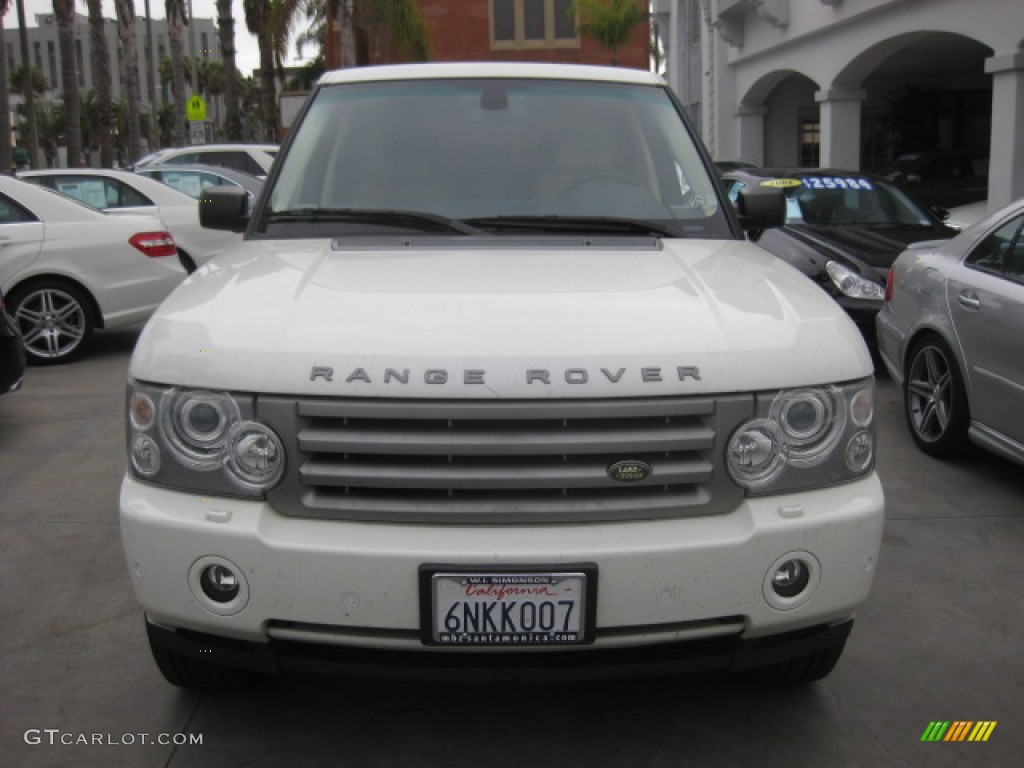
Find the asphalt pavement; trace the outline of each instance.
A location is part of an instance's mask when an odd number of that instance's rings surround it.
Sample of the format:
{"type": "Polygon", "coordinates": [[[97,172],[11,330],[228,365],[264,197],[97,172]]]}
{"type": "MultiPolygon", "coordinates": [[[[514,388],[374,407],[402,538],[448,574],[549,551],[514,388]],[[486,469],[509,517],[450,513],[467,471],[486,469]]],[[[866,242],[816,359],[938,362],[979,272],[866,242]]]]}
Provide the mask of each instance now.
{"type": "Polygon", "coordinates": [[[916,451],[902,421],[899,392],[883,373],[878,381],[879,469],[887,497],[887,521],[878,575],[838,667],[825,681],[798,689],[762,687],[721,674],[545,687],[432,685],[291,676],[238,696],[183,693],[164,682],[149,655],[141,613],[131,593],[118,531],[117,495],[125,465],[123,419],[124,385],[134,332],[100,333],[91,351],[74,365],[30,369],[23,390],[0,398],[0,765],[152,768],[314,766],[389,767],[622,766],[1019,766],[1024,749],[1024,469],[983,452],[955,463],[939,462],[916,451]],[[921,741],[932,722],[995,722],[987,741],[921,741]]]}

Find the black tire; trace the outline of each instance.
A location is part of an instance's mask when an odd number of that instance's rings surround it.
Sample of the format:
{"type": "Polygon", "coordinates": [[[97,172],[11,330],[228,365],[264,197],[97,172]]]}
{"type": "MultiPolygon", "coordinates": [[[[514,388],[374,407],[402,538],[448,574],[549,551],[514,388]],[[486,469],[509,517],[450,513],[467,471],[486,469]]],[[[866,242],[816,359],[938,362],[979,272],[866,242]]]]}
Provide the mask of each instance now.
{"type": "Polygon", "coordinates": [[[823,679],[833,670],[841,656],[845,646],[845,641],[800,657],[753,670],[752,674],[757,681],[772,685],[793,686],[807,684],[823,679]]]}
{"type": "Polygon", "coordinates": [[[56,279],[41,279],[17,288],[8,296],[9,312],[23,336],[28,363],[39,365],[49,365],[69,362],[78,357],[87,344],[94,328],[92,304],[84,290],[72,283],[56,279]]]}
{"type": "Polygon", "coordinates": [[[255,677],[254,673],[176,652],[169,649],[159,642],[149,630],[150,625],[147,621],[147,632],[152,655],[158,668],[167,682],[177,687],[194,692],[209,693],[218,693],[244,690],[253,684],[255,677]]]}
{"type": "Polygon", "coordinates": [[[920,339],[911,350],[904,379],[903,396],[905,417],[914,441],[923,452],[938,458],[950,458],[964,453],[969,446],[968,431],[970,420],[965,386],[958,364],[948,345],[937,335],[929,335],[920,339]]]}
{"type": "Polygon", "coordinates": [[[192,274],[197,270],[197,266],[194,260],[189,253],[178,247],[178,250],[179,261],[188,274],[192,274]]]}

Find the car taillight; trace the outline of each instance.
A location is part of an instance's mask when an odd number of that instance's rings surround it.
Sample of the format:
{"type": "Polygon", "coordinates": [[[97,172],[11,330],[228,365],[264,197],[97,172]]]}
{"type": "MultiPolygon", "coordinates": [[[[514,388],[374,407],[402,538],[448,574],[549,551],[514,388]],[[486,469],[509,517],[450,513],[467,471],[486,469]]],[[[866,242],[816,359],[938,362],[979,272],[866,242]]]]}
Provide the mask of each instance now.
{"type": "Polygon", "coordinates": [[[885,303],[891,302],[893,297],[894,283],[894,269],[890,267],[887,277],[886,282],[884,298],[885,303]]]}
{"type": "Polygon", "coordinates": [[[148,257],[177,256],[176,246],[173,238],[169,232],[162,231],[160,232],[146,232],[136,234],[129,239],[130,244],[148,257]]]}

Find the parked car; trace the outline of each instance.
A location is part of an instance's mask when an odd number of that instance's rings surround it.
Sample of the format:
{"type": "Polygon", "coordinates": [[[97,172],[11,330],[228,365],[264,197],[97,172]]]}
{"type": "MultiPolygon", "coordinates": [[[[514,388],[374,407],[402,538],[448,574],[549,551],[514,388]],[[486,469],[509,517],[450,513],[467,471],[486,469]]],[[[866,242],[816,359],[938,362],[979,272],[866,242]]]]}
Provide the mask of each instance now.
{"type": "Polygon", "coordinates": [[[23,341],[13,320],[7,313],[3,293],[0,291],[0,395],[16,390],[20,387],[24,375],[26,364],[26,356],[23,341]]]}
{"type": "Polygon", "coordinates": [[[137,174],[164,184],[197,200],[201,198],[202,190],[208,186],[231,186],[241,188],[247,191],[250,211],[264,186],[264,181],[252,175],[227,168],[217,166],[177,164],[161,164],[137,169],[137,174]]]}
{"type": "Polygon", "coordinates": [[[166,164],[198,164],[222,166],[243,172],[264,179],[269,172],[278,151],[279,147],[273,144],[205,144],[163,149],[142,158],[135,163],[133,170],[138,170],[144,167],[166,164]]]}
{"type": "Polygon", "coordinates": [[[972,442],[1024,465],[1024,243],[1024,199],[974,224],[946,243],[923,243],[908,249],[897,259],[890,273],[886,304],[877,319],[880,354],[887,369],[903,389],[905,415],[913,439],[923,452],[940,457],[955,456],[972,442]]]}
{"type": "Polygon", "coordinates": [[[948,216],[943,220],[947,226],[960,231],[987,215],[988,207],[987,199],[977,202],[949,209],[948,216]]]}
{"type": "Polygon", "coordinates": [[[146,214],[158,216],[174,237],[182,264],[187,271],[191,272],[240,239],[242,233],[209,230],[200,226],[197,199],[156,180],[126,171],[106,169],[50,169],[29,171],[19,174],[19,179],[45,186],[99,210],[115,214],[146,214]]]}
{"type": "Polygon", "coordinates": [[[956,235],[937,216],[882,179],[865,173],[831,169],[749,169],[726,173],[723,178],[729,196],[735,203],[741,190],[760,187],[775,187],[784,190],[787,201],[786,225],[781,228],[765,230],[758,240],[759,245],[802,271],[835,298],[857,324],[868,341],[874,340],[874,319],[883,302],[886,272],[898,254],[911,243],[923,240],[947,239],[956,235]]]}
{"type": "Polygon", "coordinates": [[[985,199],[988,193],[988,157],[980,153],[929,151],[904,154],[875,170],[876,174],[911,193],[921,203],[928,206],[948,209],[985,199]]]}
{"type": "Polygon", "coordinates": [[[10,177],[0,175],[0,288],[7,297],[7,308],[23,338],[29,363],[59,363],[71,360],[83,350],[94,330],[132,325],[145,320],[186,275],[178,259],[173,238],[156,216],[111,216],[37,186],[10,177]]]}

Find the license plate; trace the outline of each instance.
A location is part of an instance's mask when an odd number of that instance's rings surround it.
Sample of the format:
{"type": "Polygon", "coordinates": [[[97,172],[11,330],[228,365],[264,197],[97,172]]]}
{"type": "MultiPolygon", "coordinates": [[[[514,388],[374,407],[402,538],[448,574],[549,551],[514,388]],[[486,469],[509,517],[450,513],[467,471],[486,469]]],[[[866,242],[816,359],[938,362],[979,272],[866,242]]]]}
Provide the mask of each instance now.
{"type": "Polygon", "coordinates": [[[450,646],[540,646],[568,645],[590,642],[591,585],[586,570],[560,572],[520,571],[484,572],[451,572],[440,570],[429,573],[429,643],[450,646]]]}

